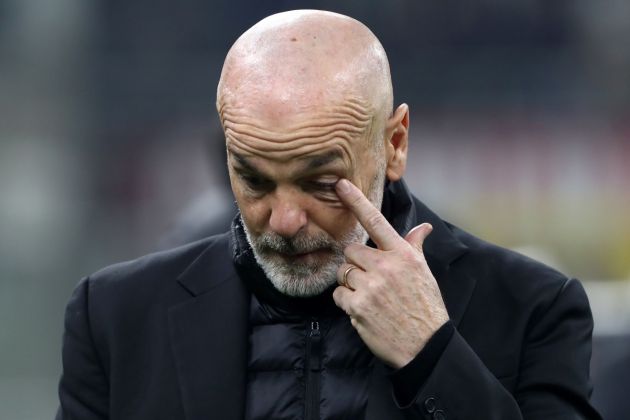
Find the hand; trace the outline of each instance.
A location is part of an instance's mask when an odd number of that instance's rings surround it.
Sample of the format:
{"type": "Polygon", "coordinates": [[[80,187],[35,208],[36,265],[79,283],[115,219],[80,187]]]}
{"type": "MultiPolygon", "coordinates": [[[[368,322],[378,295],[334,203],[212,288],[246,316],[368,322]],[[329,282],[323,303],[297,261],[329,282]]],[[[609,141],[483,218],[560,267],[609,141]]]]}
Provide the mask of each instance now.
{"type": "Polygon", "coordinates": [[[351,244],[343,250],[348,262],[340,267],[337,274],[338,282],[343,285],[343,275],[351,264],[358,267],[347,273],[347,287],[341,286],[336,288],[333,295],[336,304],[350,316],[352,324],[372,353],[397,370],[410,362],[420,351],[431,337],[449,318],[438,285],[427,264],[422,249],[423,241],[431,232],[432,226],[426,223],[416,226],[403,239],[358,188],[344,179],[337,182],[336,191],[341,201],[356,217],[379,249],[374,249],[362,244],[351,244]]]}

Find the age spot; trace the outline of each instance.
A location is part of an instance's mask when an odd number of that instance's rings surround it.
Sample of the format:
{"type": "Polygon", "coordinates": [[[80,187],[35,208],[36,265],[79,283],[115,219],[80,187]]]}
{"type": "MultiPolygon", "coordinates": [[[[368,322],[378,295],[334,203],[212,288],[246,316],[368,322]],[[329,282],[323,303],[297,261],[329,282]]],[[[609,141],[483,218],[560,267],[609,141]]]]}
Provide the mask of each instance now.
{"type": "Polygon", "coordinates": [[[289,40],[291,40],[293,42],[297,41],[297,38],[293,37],[289,40]]]}

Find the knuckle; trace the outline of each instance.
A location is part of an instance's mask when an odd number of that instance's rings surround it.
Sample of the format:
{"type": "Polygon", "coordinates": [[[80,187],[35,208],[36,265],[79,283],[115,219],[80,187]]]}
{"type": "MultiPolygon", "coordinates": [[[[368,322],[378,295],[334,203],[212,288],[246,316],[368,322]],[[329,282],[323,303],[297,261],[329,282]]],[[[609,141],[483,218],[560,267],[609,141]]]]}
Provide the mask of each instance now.
{"type": "Polygon", "coordinates": [[[357,319],[353,317],[351,319],[351,324],[356,330],[359,326],[359,324],[357,319]]]}
{"type": "Polygon", "coordinates": [[[361,245],[360,245],[357,243],[351,243],[345,247],[343,251],[344,255],[347,257],[355,253],[361,249],[361,245]]]}
{"type": "Polygon", "coordinates": [[[360,194],[357,194],[349,200],[353,208],[357,208],[361,207],[362,202],[362,198],[360,194]]]}
{"type": "Polygon", "coordinates": [[[417,243],[413,244],[410,244],[409,251],[407,251],[411,254],[423,254],[423,244],[421,243],[417,243]]]}
{"type": "Polygon", "coordinates": [[[348,314],[351,314],[350,307],[350,302],[348,302],[347,296],[344,296],[344,294],[343,287],[339,286],[333,292],[333,299],[336,305],[341,309],[348,314]]]}
{"type": "Polygon", "coordinates": [[[366,298],[364,294],[362,294],[357,297],[352,303],[351,308],[354,315],[359,317],[364,314],[366,313],[368,307],[368,303],[366,298]]]}
{"type": "Polygon", "coordinates": [[[367,216],[366,221],[367,227],[374,229],[380,226],[381,220],[381,214],[377,212],[372,212],[367,216]]]}
{"type": "Polygon", "coordinates": [[[357,316],[358,310],[357,312],[356,303],[354,302],[349,302],[349,304],[344,308],[346,313],[351,316],[357,316]]]}
{"type": "Polygon", "coordinates": [[[380,293],[382,290],[382,281],[376,281],[372,280],[366,282],[366,287],[369,292],[369,296],[370,300],[374,300],[378,298],[380,293]]]}
{"type": "Polygon", "coordinates": [[[418,247],[412,245],[408,247],[406,247],[402,250],[401,251],[401,255],[404,261],[408,263],[417,264],[419,261],[419,256],[422,252],[422,250],[417,248],[418,247]]]}
{"type": "Polygon", "coordinates": [[[341,298],[341,296],[340,287],[337,287],[333,292],[333,298],[335,302],[339,303],[341,298]]]}
{"type": "Polygon", "coordinates": [[[385,272],[389,270],[389,262],[385,259],[380,257],[376,257],[374,260],[374,265],[375,263],[376,269],[380,272],[385,272]]]}
{"type": "Polygon", "coordinates": [[[386,286],[388,282],[383,279],[376,279],[368,283],[371,294],[370,293],[371,302],[374,304],[381,301],[387,292],[387,288],[386,286]]]}

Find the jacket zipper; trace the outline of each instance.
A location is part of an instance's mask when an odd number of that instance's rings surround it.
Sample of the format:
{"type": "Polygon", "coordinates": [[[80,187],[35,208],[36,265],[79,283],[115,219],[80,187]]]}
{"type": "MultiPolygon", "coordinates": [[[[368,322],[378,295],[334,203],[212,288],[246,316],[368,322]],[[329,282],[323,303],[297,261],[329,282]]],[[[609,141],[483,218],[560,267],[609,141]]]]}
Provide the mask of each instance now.
{"type": "Polygon", "coordinates": [[[321,335],[319,322],[313,319],[310,323],[310,327],[307,333],[305,368],[305,376],[306,380],[305,385],[305,420],[319,420],[320,396],[321,349],[321,335]]]}

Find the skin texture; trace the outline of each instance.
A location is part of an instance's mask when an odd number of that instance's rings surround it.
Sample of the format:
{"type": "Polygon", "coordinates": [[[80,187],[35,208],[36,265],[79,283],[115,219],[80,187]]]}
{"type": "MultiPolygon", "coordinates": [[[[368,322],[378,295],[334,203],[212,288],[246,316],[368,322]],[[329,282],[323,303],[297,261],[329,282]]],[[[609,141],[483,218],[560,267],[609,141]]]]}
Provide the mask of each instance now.
{"type": "MultiPolygon", "coordinates": [[[[350,316],[354,327],[374,354],[393,367],[404,366],[420,351],[431,336],[448,318],[438,287],[422,255],[422,242],[431,230],[423,224],[402,239],[379,212],[384,176],[395,182],[402,177],[406,165],[409,119],[408,107],[403,103],[392,113],[393,97],[388,63],[384,50],[374,35],[359,21],[334,13],[318,11],[293,11],[270,16],[252,27],[238,39],[226,57],[217,92],[217,107],[225,133],[231,183],[254,253],[286,267],[301,266],[315,275],[296,277],[305,283],[305,289],[278,289],[305,296],[322,291],[309,283],[323,265],[332,264],[334,269],[319,280],[330,283],[340,280],[349,263],[358,266],[347,278],[355,291],[339,286],[334,293],[335,302],[350,316]],[[365,229],[379,249],[370,249],[355,237],[347,244],[347,238],[365,229]],[[268,243],[285,243],[266,252],[256,244],[262,238],[274,238],[268,243]],[[347,262],[335,261],[330,241],[339,245],[347,262]]],[[[275,274],[261,264],[270,279],[275,274]]]]}
{"type": "Polygon", "coordinates": [[[440,291],[424,257],[422,250],[423,241],[431,233],[432,227],[428,222],[417,226],[402,239],[377,208],[373,206],[357,188],[346,180],[342,180],[335,186],[339,197],[358,219],[378,248],[373,249],[361,244],[349,245],[344,251],[347,262],[338,269],[338,280],[342,282],[344,273],[351,264],[359,268],[349,272],[346,280],[349,287],[338,287],[333,294],[336,304],[347,313],[362,339],[375,355],[395,368],[399,368],[410,362],[424,346],[430,337],[449,319],[440,291]]]}

